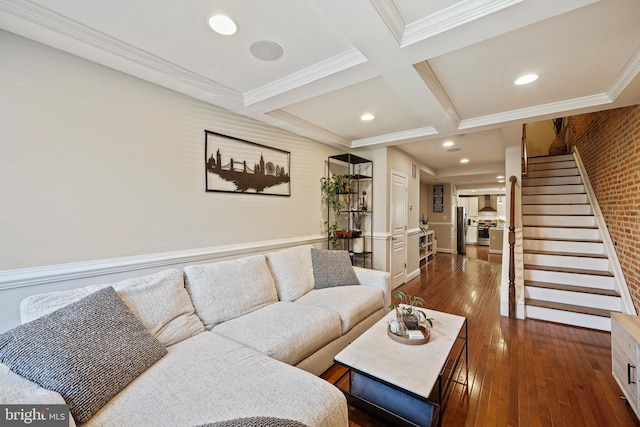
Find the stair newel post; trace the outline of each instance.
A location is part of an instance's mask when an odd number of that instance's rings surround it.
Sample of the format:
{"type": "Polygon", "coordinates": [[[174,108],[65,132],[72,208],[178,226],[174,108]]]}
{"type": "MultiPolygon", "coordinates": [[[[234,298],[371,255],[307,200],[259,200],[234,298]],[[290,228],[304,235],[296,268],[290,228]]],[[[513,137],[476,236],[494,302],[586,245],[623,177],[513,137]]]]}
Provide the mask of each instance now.
{"type": "Polygon", "coordinates": [[[509,228],[508,238],[509,244],[509,274],[508,278],[509,282],[508,288],[509,292],[509,318],[516,318],[516,306],[515,283],[515,191],[517,179],[515,176],[511,176],[509,180],[511,184],[510,193],[510,205],[509,228]]]}

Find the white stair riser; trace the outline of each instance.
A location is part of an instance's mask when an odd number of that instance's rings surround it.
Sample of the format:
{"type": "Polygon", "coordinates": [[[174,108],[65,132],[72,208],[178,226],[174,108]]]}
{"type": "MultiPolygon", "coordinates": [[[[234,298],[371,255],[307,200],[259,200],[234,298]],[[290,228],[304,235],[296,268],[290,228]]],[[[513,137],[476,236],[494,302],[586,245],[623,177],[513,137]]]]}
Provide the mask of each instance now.
{"type": "Polygon", "coordinates": [[[563,169],[570,168],[576,168],[576,164],[574,160],[570,160],[566,161],[562,161],[541,163],[531,163],[527,166],[529,171],[547,170],[563,169]]]}
{"type": "Polygon", "coordinates": [[[621,298],[618,296],[611,296],[585,293],[535,287],[536,286],[525,286],[525,297],[537,300],[561,303],[601,309],[613,311],[621,311],[621,298]]]}
{"type": "Polygon", "coordinates": [[[591,227],[595,226],[595,218],[592,216],[556,216],[526,215],[522,217],[524,226],[530,225],[545,226],[591,227]]]}
{"type": "Polygon", "coordinates": [[[587,204],[563,205],[548,205],[533,204],[529,205],[523,205],[523,214],[535,214],[542,215],[551,213],[565,215],[591,215],[592,211],[591,206],[587,204]]]}
{"type": "Polygon", "coordinates": [[[533,265],[568,268],[581,269],[595,270],[604,272],[609,271],[609,260],[606,258],[594,258],[574,256],[563,256],[543,254],[533,254],[524,252],[524,264],[533,265]]]}
{"type": "Polygon", "coordinates": [[[555,161],[569,161],[574,160],[573,154],[570,153],[566,154],[554,155],[553,157],[545,156],[529,157],[527,161],[531,164],[536,163],[548,163],[550,160],[555,161]]]}
{"type": "Polygon", "coordinates": [[[525,188],[535,186],[560,185],[582,184],[581,176],[566,176],[564,177],[559,177],[537,178],[523,178],[523,187],[525,188]]]}
{"type": "Polygon", "coordinates": [[[611,331],[611,321],[610,317],[605,317],[569,312],[533,306],[526,306],[526,317],[529,318],[549,321],[605,331],[611,331]]]}
{"type": "Polygon", "coordinates": [[[529,227],[525,226],[523,229],[523,236],[526,238],[553,238],[566,239],[589,240],[600,240],[599,229],[589,228],[582,229],[578,228],[560,228],[534,227],[529,227]]]}
{"type": "Polygon", "coordinates": [[[557,185],[545,186],[523,187],[522,192],[523,195],[546,194],[581,194],[585,193],[585,189],[584,185],[580,184],[575,184],[571,185],[557,185]]]}
{"type": "Polygon", "coordinates": [[[524,280],[532,281],[589,287],[599,289],[614,290],[614,278],[609,276],[590,275],[582,274],[529,269],[525,268],[524,275],[524,280]]]}
{"type": "Polygon", "coordinates": [[[570,168],[566,169],[534,170],[529,169],[528,173],[527,178],[556,177],[561,176],[570,176],[579,175],[578,168],[570,168]]]}
{"type": "Polygon", "coordinates": [[[524,205],[535,204],[544,204],[548,205],[557,204],[584,204],[589,203],[587,194],[563,194],[561,195],[522,195],[522,202],[524,205]]]}
{"type": "Polygon", "coordinates": [[[597,254],[599,255],[604,254],[604,246],[602,243],[588,242],[563,241],[545,240],[531,240],[525,237],[523,243],[524,251],[534,251],[557,252],[574,253],[593,254],[597,254]]]}

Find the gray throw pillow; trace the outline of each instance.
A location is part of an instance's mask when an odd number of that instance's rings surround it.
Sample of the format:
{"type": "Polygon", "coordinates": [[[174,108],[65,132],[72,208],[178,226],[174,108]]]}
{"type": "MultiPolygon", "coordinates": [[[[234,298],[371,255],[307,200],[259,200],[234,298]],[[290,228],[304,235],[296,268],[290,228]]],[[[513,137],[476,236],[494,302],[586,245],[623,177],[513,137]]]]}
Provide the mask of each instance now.
{"type": "Polygon", "coordinates": [[[343,250],[325,250],[312,248],[311,252],[315,289],[320,289],[338,286],[357,285],[361,285],[353,269],[348,252],[343,250]]]}
{"type": "Polygon", "coordinates": [[[145,329],[141,322],[134,316],[112,287],[107,287],[47,315],[17,327],[0,335],[0,362],[8,365],[11,370],[43,387],[60,393],[65,400],[76,422],[84,423],[122,389],[167,353],[163,345],[145,329]]]}
{"type": "Polygon", "coordinates": [[[241,418],[205,424],[196,427],[308,427],[304,424],[294,420],[271,417],[247,417],[245,418],[241,418]]]}

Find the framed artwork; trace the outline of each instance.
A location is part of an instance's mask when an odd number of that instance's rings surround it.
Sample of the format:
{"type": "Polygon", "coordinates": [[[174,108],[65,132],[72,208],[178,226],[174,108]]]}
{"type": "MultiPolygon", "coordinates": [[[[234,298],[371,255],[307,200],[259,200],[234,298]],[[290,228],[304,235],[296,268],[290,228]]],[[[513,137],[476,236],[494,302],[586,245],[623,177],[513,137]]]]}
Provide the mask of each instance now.
{"type": "Polygon", "coordinates": [[[433,185],[433,212],[444,212],[444,185],[433,185]]]}
{"type": "Polygon", "coordinates": [[[290,152],[205,130],[205,179],[207,192],[224,192],[284,196],[291,196],[290,175],[290,152]]]}

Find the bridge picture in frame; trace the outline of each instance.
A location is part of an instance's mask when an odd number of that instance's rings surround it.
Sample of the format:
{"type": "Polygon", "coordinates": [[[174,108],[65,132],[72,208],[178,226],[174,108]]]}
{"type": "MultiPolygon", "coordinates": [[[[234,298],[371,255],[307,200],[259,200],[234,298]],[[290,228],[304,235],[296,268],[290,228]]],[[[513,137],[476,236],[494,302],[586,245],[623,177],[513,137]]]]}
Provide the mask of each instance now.
{"type": "Polygon", "coordinates": [[[291,196],[290,177],[290,152],[205,130],[205,179],[207,192],[223,192],[286,196],[291,196]]]}

